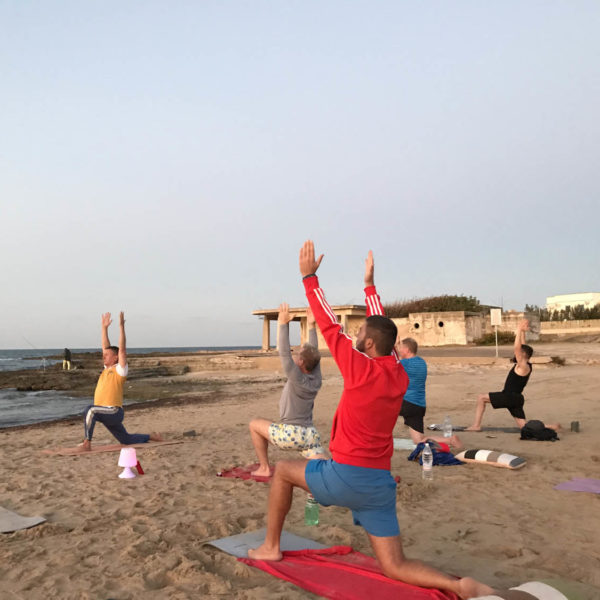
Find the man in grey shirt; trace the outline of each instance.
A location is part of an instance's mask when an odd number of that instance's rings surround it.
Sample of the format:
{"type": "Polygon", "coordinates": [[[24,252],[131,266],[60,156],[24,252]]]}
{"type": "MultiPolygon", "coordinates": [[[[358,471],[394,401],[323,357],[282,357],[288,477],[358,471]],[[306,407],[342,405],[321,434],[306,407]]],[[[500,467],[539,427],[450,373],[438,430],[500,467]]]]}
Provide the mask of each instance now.
{"type": "Polygon", "coordinates": [[[281,449],[296,449],[307,459],[326,458],[319,433],[313,425],[312,418],[314,400],[322,384],[322,379],[315,320],[309,307],[307,311],[307,321],[309,333],[309,343],[303,345],[299,353],[292,357],[289,339],[289,323],[292,319],[289,312],[289,306],[284,303],[279,306],[278,323],[278,350],[283,370],[288,378],[280,399],[280,421],[275,422],[262,418],[253,419],[249,425],[251,437],[259,462],[259,468],[251,474],[255,476],[268,476],[272,474],[268,459],[268,446],[269,442],[281,449]]]}

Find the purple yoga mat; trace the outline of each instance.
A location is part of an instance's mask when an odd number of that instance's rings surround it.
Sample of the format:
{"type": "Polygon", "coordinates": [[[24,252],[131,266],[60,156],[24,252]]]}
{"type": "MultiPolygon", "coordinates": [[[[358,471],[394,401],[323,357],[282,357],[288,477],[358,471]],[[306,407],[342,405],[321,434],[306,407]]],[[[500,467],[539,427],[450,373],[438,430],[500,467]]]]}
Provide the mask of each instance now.
{"type": "Polygon", "coordinates": [[[582,478],[575,478],[569,481],[563,482],[555,486],[554,489],[561,490],[579,491],[584,492],[600,493],[600,479],[582,478]]]}

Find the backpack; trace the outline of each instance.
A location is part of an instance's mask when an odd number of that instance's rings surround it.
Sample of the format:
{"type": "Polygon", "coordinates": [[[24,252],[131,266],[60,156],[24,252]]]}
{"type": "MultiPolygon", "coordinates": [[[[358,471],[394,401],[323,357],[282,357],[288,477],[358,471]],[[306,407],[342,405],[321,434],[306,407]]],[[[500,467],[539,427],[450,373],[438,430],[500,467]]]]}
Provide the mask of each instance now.
{"type": "Polygon", "coordinates": [[[545,427],[544,423],[538,420],[529,420],[521,430],[521,435],[520,439],[525,440],[548,441],[555,441],[559,440],[557,433],[555,430],[545,427]]]}

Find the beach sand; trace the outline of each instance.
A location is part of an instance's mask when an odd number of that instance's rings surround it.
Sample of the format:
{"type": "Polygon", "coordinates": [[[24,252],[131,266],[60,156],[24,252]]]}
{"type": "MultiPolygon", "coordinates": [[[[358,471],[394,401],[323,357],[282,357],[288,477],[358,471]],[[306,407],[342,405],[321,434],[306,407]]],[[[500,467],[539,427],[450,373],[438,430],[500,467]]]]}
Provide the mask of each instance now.
{"type": "MultiPolygon", "coordinates": [[[[215,474],[225,468],[255,462],[247,421],[256,416],[276,419],[283,380],[276,355],[245,354],[213,355],[200,359],[148,358],[136,367],[152,371],[152,362],[171,363],[171,371],[148,380],[132,378],[127,392],[133,397],[166,399],[166,403],[126,410],[125,425],[132,432],[159,430],[169,439],[182,439],[182,444],[137,450],[145,475],[132,480],[118,479],[117,453],[70,457],[40,455],[41,449],[75,445],[82,440],[83,426],[78,420],[0,431],[0,505],[26,516],[40,515],[48,519],[44,525],[0,536],[0,599],[61,599],[308,598],[316,596],[236,561],[233,557],[205,545],[208,540],[264,527],[268,484],[220,478],[215,474]],[[183,432],[194,429],[196,437],[183,437],[183,432]]],[[[505,587],[532,580],[559,578],[578,582],[583,600],[600,598],[600,521],[598,517],[600,495],[553,490],[555,484],[576,477],[600,477],[598,348],[598,344],[557,345],[538,350],[543,354],[569,356],[566,366],[536,365],[526,392],[526,416],[552,422],[580,421],[581,433],[564,432],[559,443],[520,441],[518,434],[488,432],[460,434],[466,447],[499,450],[527,458],[527,466],[517,471],[472,464],[434,468],[434,482],[422,482],[419,465],[406,461],[407,451],[394,451],[391,473],[402,478],[398,488],[398,514],[406,554],[458,575],[471,575],[493,586],[505,587]]],[[[470,425],[477,393],[501,389],[509,363],[475,364],[464,358],[437,361],[429,356],[427,423],[439,423],[449,413],[454,424],[470,425]]],[[[305,493],[297,490],[285,529],[328,545],[345,544],[371,554],[364,530],[354,526],[348,509],[321,506],[319,527],[304,526],[305,493]]],[[[343,383],[330,357],[323,360],[324,384],[315,406],[315,423],[326,441],[343,383]]],[[[509,426],[514,424],[507,411],[486,410],[484,425],[509,426]]],[[[93,443],[112,443],[112,438],[99,423],[93,443]]],[[[271,449],[272,459],[295,458],[295,454],[271,449]]],[[[399,422],[394,437],[408,437],[407,430],[399,422]]]]}

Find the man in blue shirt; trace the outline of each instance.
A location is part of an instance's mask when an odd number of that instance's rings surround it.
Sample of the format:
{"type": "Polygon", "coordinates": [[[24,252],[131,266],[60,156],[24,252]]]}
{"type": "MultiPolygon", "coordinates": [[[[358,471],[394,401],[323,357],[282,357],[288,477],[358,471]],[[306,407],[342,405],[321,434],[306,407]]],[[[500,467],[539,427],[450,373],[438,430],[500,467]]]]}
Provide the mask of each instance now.
{"type": "Polygon", "coordinates": [[[425,390],[427,375],[427,363],[418,355],[418,343],[412,338],[403,338],[400,343],[397,350],[401,362],[409,378],[409,383],[399,415],[404,418],[404,423],[408,426],[412,441],[416,444],[430,440],[446,443],[450,446],[458,448],[462,447],[462,442],[455,434],[449,438],[431,436],[424,433],[424,417],[426,410],[426,397],[425,390]]]}
{"type": "MultiPolygon", "coordinates": [[[[409,384],[399,413],[404,419],[404,423],[408,426],[412,441],[416,444],[430,440],[444,443],[457,448],[462,447],[462,443],[457,435],[449,438],[437,437],[424,434],[424,417],[426,409],[425,390],[427,375],[427,364],[421,357],[417,356],[418,344],[413,338],[405,338],[394,348],[393,353],[398,361],[402,364],[409,378],[409,384]]],[[[374,315],[385,315],[385,310],[376,291],[374,280],[374,259],[372,251],[369,251],[365,264],[364,284],[365,288],[365,302],[367,310],[367,316],[374,315]]]]}

